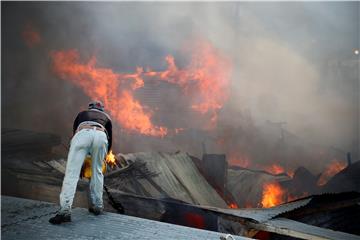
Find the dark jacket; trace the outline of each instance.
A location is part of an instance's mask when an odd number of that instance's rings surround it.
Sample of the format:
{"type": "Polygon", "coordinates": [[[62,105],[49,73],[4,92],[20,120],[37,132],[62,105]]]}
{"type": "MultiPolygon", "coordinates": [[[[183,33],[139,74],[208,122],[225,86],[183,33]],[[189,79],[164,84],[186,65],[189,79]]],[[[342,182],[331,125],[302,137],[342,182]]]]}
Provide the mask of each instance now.
{"type": "Polygon", "coordinates": [[[108,140],[108,152],[111,148],[112,146],[112,123],[110,117],[104,112],[94,109],[90,109],[92,110],[86,110],[79,113],[76,118],[73,125],[73,134],[75,134],[79,124],[85,121],[93,121],[98,123],[102,125],[106,130],[106,132],[108,140]]]}

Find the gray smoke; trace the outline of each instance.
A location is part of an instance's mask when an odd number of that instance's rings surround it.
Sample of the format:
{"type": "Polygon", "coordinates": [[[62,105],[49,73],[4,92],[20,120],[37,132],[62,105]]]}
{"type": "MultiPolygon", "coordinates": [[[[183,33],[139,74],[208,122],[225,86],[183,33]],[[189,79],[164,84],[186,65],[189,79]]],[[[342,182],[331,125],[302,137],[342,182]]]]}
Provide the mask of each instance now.
{"type": "MultiPolygon", "coordinates": [[[[159,111],[154,114],[154,122],[161,125],[188,129],[177,136],[160,139],[123,133],[120,126],[116,125],[115,151],[129,152],[136,151],[166,151],[183,150],[198,156],[202,153],[201,143],[205,143],[208,152],[224,152],[230,155],[240,156],[245,155],[255,162],[284,161],[291,166],[304,164],[303,156],[312,160],[317,149],[328,149],[332,146],[357,154],[359,149],[359,55],[354,55],[354,50],[359,48],[359,2],[248,3],[244,2],[222,3],[200,3],[130,2],[102,3],[40,2],[36,3],[12,2],[2,3],[2,127],[13,127],[58,133],[66,143],[71,136],[72,122],[78,111],[82,110],[90,99],[79,89],[68,82],[59,79],[52,73],[49,53],[54,50],[78,49],[84,60],[95,54],[99,65],[120,72],[133,72],[136,66],[148,66],[158,70],[165,69],[164,57],[169,54],[174,55],[178,65],[186,64],[186,57],[181,52],[184,43],[198,36],[208,39],[233,61],[234,68],[229,99],[219,114],[219,126],[215,131],[207,132],[199,129],[203,119],[187,109],[186,99],[176,87],[166,84],[159,85],[148,83],[135,96],[150,108],[158,107],[159,111]],[[28,22],[36,27],[42,38],[41,43],[29,49],[20,34],[28,22]],[[275,122],[285,122],[281,127],[275,122]],[[225,138],[224,144],[218,144],[225,138]]],[[[329,156],[320,161],[321,165],[334,156],[329,156]]]]}

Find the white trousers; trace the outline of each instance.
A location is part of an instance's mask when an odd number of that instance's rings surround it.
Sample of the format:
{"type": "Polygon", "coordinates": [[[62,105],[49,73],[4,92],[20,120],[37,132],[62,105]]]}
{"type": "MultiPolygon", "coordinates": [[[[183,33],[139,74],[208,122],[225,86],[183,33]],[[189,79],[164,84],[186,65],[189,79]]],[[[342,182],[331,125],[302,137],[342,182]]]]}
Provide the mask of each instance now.
{"type": "Polygon", "coordinates": [[[92,158],[92,174],[90,184],[90,200],[92,205],[96,207],[103,208],[103,201],[102,197],[103,193],[103,181],[102,164],[107,152],[108,142],[106,133],[104,132],[93,129],[83,129],[76,133],[73,138],[72,138],[66,166],[66,170],[61,191],[60,198],[61,213],[71,213],[71,208],[79,177],[82,165],[87,154],[90,154],[92,158]]]}

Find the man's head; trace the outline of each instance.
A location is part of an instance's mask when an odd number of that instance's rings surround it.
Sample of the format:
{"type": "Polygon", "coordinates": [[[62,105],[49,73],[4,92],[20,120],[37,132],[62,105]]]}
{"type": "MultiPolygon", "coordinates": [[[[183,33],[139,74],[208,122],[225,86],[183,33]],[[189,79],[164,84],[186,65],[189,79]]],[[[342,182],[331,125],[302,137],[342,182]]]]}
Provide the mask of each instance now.
{"type": "Polygon", "coordinates": [[[96,101],[91,101],[89,104],[88,108],[91,109],[96,109],[102,111],[104,111],[104,106],[101,101],[94,100],[96,101]]]}

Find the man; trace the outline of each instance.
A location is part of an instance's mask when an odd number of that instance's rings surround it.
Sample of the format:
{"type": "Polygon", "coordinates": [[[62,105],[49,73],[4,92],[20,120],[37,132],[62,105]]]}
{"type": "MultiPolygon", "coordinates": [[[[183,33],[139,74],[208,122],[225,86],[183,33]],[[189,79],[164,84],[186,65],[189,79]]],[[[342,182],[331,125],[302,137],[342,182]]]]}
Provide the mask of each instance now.
{"type": "Polygon", "coordinates": [[[103,208],[103,201],[102,197],[103,193],[103,182],[102,163],[107,153],[111,149],[112,143],[112,125],[110,117],[105,113],[103,104],[99,101],[94,101],[89,103],[89,109],[78,114],[73,125],[73,137],[70,144],[70,148],[67,161],[66,170],[60,196],[60,210],[57,215],[51,218],[49,222],[53,224],[58,224],[71,221],[71,208],[79,177],[82,165],[86,156],[89,154],[92,158],[92,174],[90,184],[90,199],[92,204],[88,210],[98,216],[101,213],[103,208]]]}

